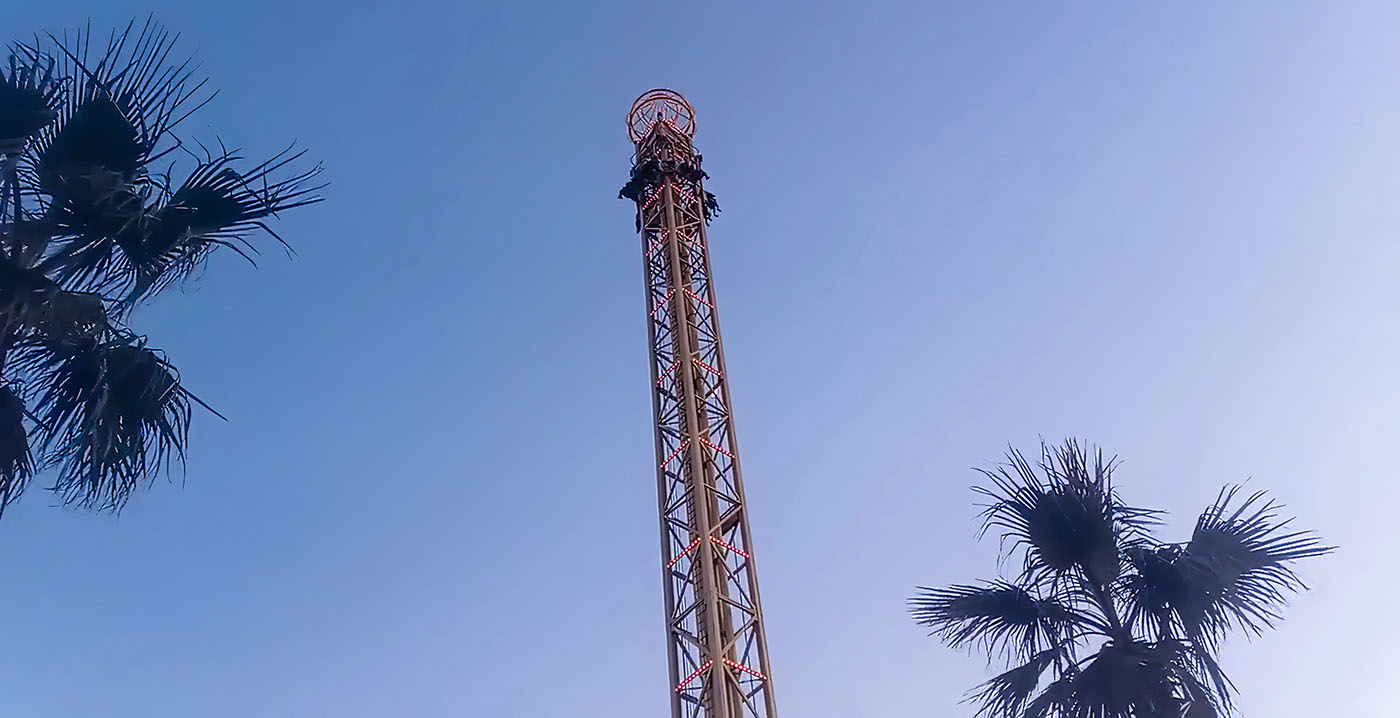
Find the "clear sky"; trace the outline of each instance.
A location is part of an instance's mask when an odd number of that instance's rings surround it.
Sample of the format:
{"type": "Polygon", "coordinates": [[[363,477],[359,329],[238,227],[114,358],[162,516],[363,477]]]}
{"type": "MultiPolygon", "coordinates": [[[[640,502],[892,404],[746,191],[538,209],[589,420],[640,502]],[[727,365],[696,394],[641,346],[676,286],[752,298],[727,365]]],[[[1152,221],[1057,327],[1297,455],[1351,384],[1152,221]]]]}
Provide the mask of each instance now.
{"type": "MultiPolygon", "coordinates": [[[[158,17],[197,48],[222,95],[188,128],[264,154],[297,137],[328,165],[330,202],[293,214],[281,225],[301,254],[294,262],[271,250],[256,272],[231,255],[215,259],[205,280],[142,311],[136,324],[180,366],[188,386],[232,420],[198,417],[185,487],[160,484],[116,518],[61,510],[36,491],[0,523],[0,696],[7,715],[31,717],[660,717],[667,705],[640,254],[628,204],[616,198],[631,157],[622,119],[632,98],[655,85],[682,90],[699,110],[699,144],[723,209],[710,234],[781,713],[790,718],[971,716],[960,695],[989,673],[984,660],[947,650],[911,623],[902,604],[915,587],[993,576],[995,545],[973,543],[972,466],[994,464],[1004,449],[1075,434],[1121,456],[1120,487],[1132,502],[1171,509],[1179,538],[1222,483],[1252,478],[1343,551],[1304,567],[1316,590],[1299,598],[1279,632],[1228,646],[1225,656],[1249,716],[1390,716],[1400,664],[1392,602],[1399,537],[1395,458],[1400,421],[1400,6],[1390,2],[1082,3],[969,2],[751,3],[254,2],[153,2],[158,17]]],[[[0,36],[123,23],[152,2],[6,2],[0,36]]]]}

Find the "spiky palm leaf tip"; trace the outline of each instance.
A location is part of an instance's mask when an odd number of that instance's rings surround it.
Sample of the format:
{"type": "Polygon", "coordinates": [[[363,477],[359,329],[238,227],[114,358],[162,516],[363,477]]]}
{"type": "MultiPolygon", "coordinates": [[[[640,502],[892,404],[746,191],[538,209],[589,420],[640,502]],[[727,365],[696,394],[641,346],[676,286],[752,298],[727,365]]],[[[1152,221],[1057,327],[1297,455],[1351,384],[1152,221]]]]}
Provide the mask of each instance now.
{"type": "Polygon", "coordinates": [[[0,514],[16,498],[22,493],[33,473],[33,461],[24,430],[25,412],[23,403],[9,385],[0,386],[0,514]]]}
{"type": "Polygon", "coordinates": [[[1165,543],[1152,536],[1163,513],[1125,505],[1113,485],[1114,462],[1072,440],[1057,447],[1043,446],[1038,465],[1011,449],[1006,464],[983,472],[990,485],[975,488],[985,499],[981,534],[999,532],[1003,558],[1020,559],[1016,578],[939,589],[923,588],[909,601],[913,618],[953,648],[980,650],[1007,662],[1008,668],[967,695],[984,718],[1211,718],[1233,714],[1233,686],[1217,662],[1217,649],[1229,630],[1238,628],[1255,635],[1278,621],[1289,594],[1305,588],[1294,567],[1297,561],[1333,552],[1311,532],[1287,529],[1291,520],[1280,520],[1279,505],[1258,492],[1240,500],[1240,488],[1227,486],[1199,518],[1189,542],[1165,543]]]}
{"type": "Polygon", "coordinates": [[[322,187],[311,183],[319,168],[282,177],[277,174],[306,154],[290,147],[268,160],[239,172],[234,166],[244,158],[221,146],[219,154],[207,153],[177,190],[163,197],[136,223],[137,235],[122,246],[131,272],[132,292],[126,302],[136,301],[160,291],[171,283],[189,277],[217,247],[227,247],[250,261],[258,251],[248,238],[258,229],[277,240],[285,248],[290,248],[265,222],[279,213],[320,201],[314,193],[322,187]]]}
{"type": "Polygon", "coordinates": [[[53,120],[57,113],[60,84],[55,72],[56,64],[53,59],[27,53],[17,48],[8,53],[8,67],[0,67],[0,155],[22,152],[31,137],[53,120]]]}

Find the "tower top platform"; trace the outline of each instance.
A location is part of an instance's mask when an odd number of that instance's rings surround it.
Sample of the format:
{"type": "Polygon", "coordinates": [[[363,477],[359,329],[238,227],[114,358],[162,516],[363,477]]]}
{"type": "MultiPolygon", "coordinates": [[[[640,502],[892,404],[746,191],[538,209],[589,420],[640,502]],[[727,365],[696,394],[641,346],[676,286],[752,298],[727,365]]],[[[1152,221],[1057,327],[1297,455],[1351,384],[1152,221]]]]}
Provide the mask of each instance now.
{"type": "Polygon", "coordinates": [[[641,142],[649,133],[656,123],[664,121],[680,132],[689,137],[694,137],[696,130],[695,110],[680,93],[659,87],[642,94],[633,104],[627,115],[628,135],[634,144],[641,142]]]}

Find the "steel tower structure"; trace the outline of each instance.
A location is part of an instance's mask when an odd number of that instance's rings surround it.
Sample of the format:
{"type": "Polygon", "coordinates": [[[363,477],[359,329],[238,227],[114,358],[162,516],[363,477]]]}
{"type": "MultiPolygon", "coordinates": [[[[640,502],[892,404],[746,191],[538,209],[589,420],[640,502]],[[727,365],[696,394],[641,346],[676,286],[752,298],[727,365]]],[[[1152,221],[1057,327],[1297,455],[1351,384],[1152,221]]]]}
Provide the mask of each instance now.
{"type": "Polygon", "coordinates": [[[748,519],[707,246],[706,224],[718,208],[713,196],[704,190],[700,156],[691,144],[696,128],[695,111],[680,94],[667,90],[653,90],[639,97],[627,115],[628,133],[636,148],[631,176],[621,195],[635,201],[644,267],[648,318],[667,645],[673,718],[777,718],[748,519]]]}

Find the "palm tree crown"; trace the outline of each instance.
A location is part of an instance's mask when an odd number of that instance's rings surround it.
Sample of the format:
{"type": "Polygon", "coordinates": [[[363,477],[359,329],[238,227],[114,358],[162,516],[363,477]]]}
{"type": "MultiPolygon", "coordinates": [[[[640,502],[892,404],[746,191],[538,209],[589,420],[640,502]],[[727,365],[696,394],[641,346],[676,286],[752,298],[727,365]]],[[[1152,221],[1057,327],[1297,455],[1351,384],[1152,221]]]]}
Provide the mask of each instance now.
{"type": "Polygon", "coordinates": [[[969,698],[987,718],[1209,718],[1233,713],[1231,684],[1217,662],[1217,650],[1226,633],[1237,627],[1256,635],[1280,618],[1287,594],[1305,588],[1292,567],[1293,562],[1333,551],[1310,532],[1287,530],[1288,520],[1279,520],[1278,506],[1260,493],[1242,495],[1237,487],[1226,487],[1199,517],[1189,542],[1164,544],[1152,535],[1161,513],[1124,505],[1112,484],[1113,462],[1071,441],[1055,448],[1042,446],[1042,460],[1035,466],[1013,449],[1005,465],[983,473],[990,483],[976,490],[989,500],[982,513],[983,532],[1000,532],[1002,552],[1018,569],[1015,579],[921,590],[909,602],[915,620],[954,648],[975,648],[1005,660],[1009,669],[970,692],[969,698]]]}
{"type": "Polygon", "coordinates": [[[280,212],[319,201],[313,180],[321,170],[287,171],[303,154],[290,148],[265,161],[249,163],[219,142],[215,151],[175,136],[176,126],[212,98],[191,60],[172,59],[175,37],[149,21],[112,34],[104,47],[90,31],[10,45],[6,64],[0,67],[0,512],[19,496],[37,469],[54,468],[54,490],[65,504],[101,509],[120,509],[135,488],[183,460],[193,404],[202,404],[182,386],[174,365],[126,324],[132,308],[202,268],[212,252],[225,247],[247,258],[257,252],[250,240],[259,232],[282,242],[266,223],[280,212]]]}

